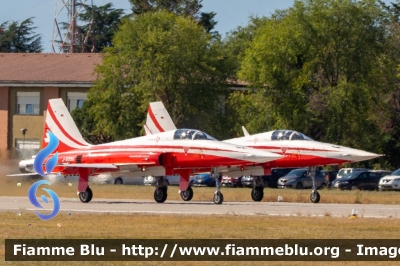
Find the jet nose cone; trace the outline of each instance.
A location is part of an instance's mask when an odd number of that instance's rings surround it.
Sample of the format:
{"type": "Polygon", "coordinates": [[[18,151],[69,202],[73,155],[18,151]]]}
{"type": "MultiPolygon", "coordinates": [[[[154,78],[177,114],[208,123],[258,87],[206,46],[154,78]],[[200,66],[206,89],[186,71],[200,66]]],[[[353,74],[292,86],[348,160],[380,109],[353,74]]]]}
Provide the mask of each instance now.
{"type": "Polygon", "coordinates": [[[347,157],[350,161],[355,162],[363,161],[373,159],[378,157],[385,156],[383,155],[377,154],[360,150],[356,150],[354,149],[346,153],[341,154],[342,159],[347,157]]]}
{"type": "Polygon", "coordinates": [[[285,157],[279,154],[268,152],[255,150],[250,153],[245,155],[245,159],[254,162],[259,163],[263,163],[273,161],[285,157]]]}

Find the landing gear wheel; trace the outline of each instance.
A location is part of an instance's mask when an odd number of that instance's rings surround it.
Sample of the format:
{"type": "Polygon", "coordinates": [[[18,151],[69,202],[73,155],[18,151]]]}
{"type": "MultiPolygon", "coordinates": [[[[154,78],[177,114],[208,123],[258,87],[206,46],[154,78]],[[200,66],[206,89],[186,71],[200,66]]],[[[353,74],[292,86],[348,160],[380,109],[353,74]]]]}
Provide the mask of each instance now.
{"type": "Polygon", "coordinates": [[[320,195],[317,191],[313,191],[310,196],[310,200],[314,203],[318,203],[320,200],[320,195]]]}
{"type": "Polygon", "coordinates": [[[252,189],[251,196],[254,202],[255,201],[261,201],[263,199],[264,193],[263,188],[259,187],[256,187],[252,189]]]}
{"type": "Polygon", "coordinates": [[[158,189],[157,187],[154,193],[154,198],[157,203],[161,203],[165,202],[165,201],[167,198],[167,188],[163,187],[159,187],[158,189]]]}
{"type": "Polygon", "coordinates": [[[118,185],[123,184],[123,182],[122,178],[117,178],[116,180],[115,178],[114,184],[118,185]]]}
{"type": "Polygon", "coordinates": [[[223,200],[223,195],[222,193],[218,191],[218,192],[214,194],[214,199],[213,199],[215,204],[222,204],[223,200]]]}
{"type": "Polygon", "coordinates": [[[192,188],[189,186],[186,191],[182,191],[180,192],[181,198],[185,201],[190,201],[193,197],[193,193],[194,195],[192,188]]]}
{"type": "Polygon", "coordinates": [[[90,202],[93,196],[92,190],[88,187],[87,188],[85,192],[79,192],[79,197],[81,201],[81,202],[86,203],[90,202]]]}

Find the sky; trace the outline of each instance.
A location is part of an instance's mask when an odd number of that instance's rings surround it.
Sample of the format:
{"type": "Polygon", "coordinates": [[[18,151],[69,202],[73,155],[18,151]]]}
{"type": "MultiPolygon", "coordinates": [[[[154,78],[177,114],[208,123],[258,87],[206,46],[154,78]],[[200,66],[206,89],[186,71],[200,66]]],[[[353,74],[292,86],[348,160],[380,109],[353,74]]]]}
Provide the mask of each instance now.
{"type": "MultiPolygon", "coordinates": [[[[203,7],[200,11],[205,12],[216,12],[215,19],[218,23],[215,28],[223,37],[228,32],[235,29],[239,26],[247,26],[250,16],[268,16],[278,9],[285,9],[289,7],[293,4],[294,0],[202,0],[203,7]]],[[[62,4],[62,0],[0,0],[0,24],[6,21],[22,21],[28,18],[33,17],[34,26],[36,26],[35,33],[40,34],[42,38],[43,52],[52,52],[52,48],[51,42],[53,34],[53,24],[55,13],[60,11],[62,4]]],[[[125,9],[128,14],[130,9],[130,4],[128,0],[88,0],[85,2],[89,5],[93,1],[93,4],[99,6],[112,2],[115,8],[125,9]]],[[[58,16],[58,21],[66,22],[67,18],[65,8],[58,16]]],[[[387,0],[386,3],[395,2],[395,0],[387,0]]]]}

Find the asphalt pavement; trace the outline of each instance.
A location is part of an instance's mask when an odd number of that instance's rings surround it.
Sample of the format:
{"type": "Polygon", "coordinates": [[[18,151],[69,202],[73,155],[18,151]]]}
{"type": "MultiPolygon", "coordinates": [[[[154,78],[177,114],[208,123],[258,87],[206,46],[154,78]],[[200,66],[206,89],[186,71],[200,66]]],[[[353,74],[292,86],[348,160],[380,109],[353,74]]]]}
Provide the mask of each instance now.
{"type": "MultiPolygon", "coordinates": [[[[82,203],[78,198],[60,198],[60,212],[105,213],[137,213],[158,214],[201,215],[258,215],[281,216],[304,216],[321,217],[325,216],[338,217],[350,217],[354,211],[358,217],[391,218],[400,218],[400,205],[366,204],[336,204],[316,203],[270,202],[225,202],[221,205],[217,205],[212,202],[194,201],[187,202],[172,200],[167,200],[163,203],[157,203],[151,200],[111,199],[94,198],[90,203],[82,203]]],[[[33,206],[27,197],[8,197],[2,196],[0,199],[0,211],[32,211],[37,210],[44,214],[46,210],[52,211],[53,205],[51,201],[46,204],[39,197],[39,201],[45,209],[39,209],[33,206]]]]}

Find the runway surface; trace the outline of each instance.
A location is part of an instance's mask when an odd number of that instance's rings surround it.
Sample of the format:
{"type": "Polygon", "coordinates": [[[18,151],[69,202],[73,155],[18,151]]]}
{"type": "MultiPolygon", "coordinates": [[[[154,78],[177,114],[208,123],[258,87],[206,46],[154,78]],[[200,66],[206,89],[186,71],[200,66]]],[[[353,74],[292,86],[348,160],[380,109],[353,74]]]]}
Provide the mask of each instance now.
{"type": "MultiPolygon", "coordinates": [[[[119,214],[128,213],[166,214],[195,215],[258,215],[281,216],[314,216],[349,217],[354,209],[357,210],[357,217],[392,218],[400,218],[400,205],[364,204],[327,204],[276,202],[225,202],[221,205],[217,205],[212,202],[208,202],[192,201],[188,202],[169,200],[161,204],[150,200],[104,199],[94,199],[89,203],[81,203],[79,198],[74,199],[68,198],[60,198],[61,212],[111,213],[119,214]]],[[[36,208],[32,205],[27,197],[3,197],[0,197],[0,211],[27,211],[42,210],[41,213],[44,213],[43,209],[36,208]]],[[[52,201],[46,204],[40,198],[39,201],[45,209],[51,211],[53,207],[52,201]]]]}

